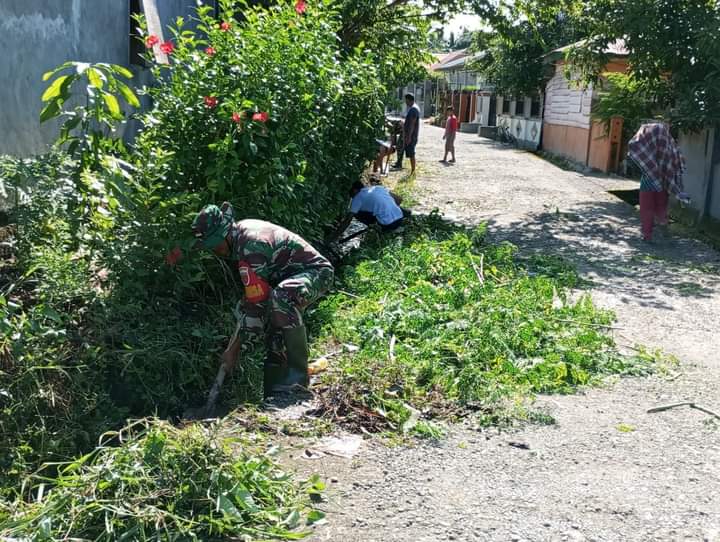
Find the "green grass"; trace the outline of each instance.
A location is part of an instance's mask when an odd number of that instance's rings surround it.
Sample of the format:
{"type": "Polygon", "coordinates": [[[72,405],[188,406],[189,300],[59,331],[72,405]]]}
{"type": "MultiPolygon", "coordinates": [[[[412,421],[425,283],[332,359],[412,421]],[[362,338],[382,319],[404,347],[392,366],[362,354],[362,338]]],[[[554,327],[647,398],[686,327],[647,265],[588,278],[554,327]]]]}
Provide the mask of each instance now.
{"type": "MultiPolygon", "coordinates": [[[[199,275],[195,265],[180,271],[192,287],[163,290],[164,274],[155,279],[160,286],[141,295],[133,284],[102,285],[92,259],[65,242],[60,224],[56,225],[51,243],[36,246],[0,288],[0,431],[0,477],[5,504],[0,506],[0,536],[56,540],[72,536],[92,540],[151,539],[158,528],[162,539],[185,540],[225,537],[293,537],[300,523],[322,519],[318,513],[307,508],[307,497],[322,486],[317,480],[304,484],[282,475],[259,450],[200,426],[181,430],[157,421],[121,440],[117,437],[92,452],[100,432],[121,427],[128,416],[157,414],[171,418],[186,406],[201,404],[217,365],[217,356],[231,330],[235,287],[213,261],[199,275]]],[[[536,393],[571,393],[580,386],[602,382],[606,375],[640,375],[653,370],[654,355],[622,356],[609,333],[615,316],[594,306],[587,295],[571,301],[570,290],[583,286],[571,264],[551,255],[523,258],[512,244],[487,244],[483,228],[464,230],[433,215],[411,219],[403,235],[366,234],[365,242],[338,267],[338,289],[308,313],[314,358],[338,350],[317,389],[322,419],[313,424],[286,424],[282,431],[302,436],[329,430],[330,422],[404,439],[406,435],[436,439],[445,433],[437,419],[449,420],[475,412],[481,424],[508,425],[517,420],[550,424],[553,419],[530,408],[536,393]]],[[[242,371],[227,383],[225,400],[229,406],[258,399],[262,350],[246,353],[242,371]]],[[[264,431],[263,414],[243,426],[253,433],[264,431]]]]}
{"type": "Polygon", "coordinates": [[[327,297],[313,315],[318,340],[314,348],[321,354],[338,344],[351,344],[359,347],[341,355],[324,378],[325,414],[341,422],[377,430],[405,430],[415,411],[421,412],[421,420],[473,410],[479,412],[483,423],[504,424],[518,418],[547,421],[545,417],[527,410],[528,400],[538,393],[570,393],[584,385],[591,385],[612,374],[637,375],[649,373],[654,365],[647,356],[628,357],[619,353],[609,332],[615,315],[594,305],[587,294],[570,302],[569,290],[580,285],[578,276],[568,262],[552,256],[521,259],[515,246],[506,243],[494,245],[484,242],[484,227],[468,232],[432,216],[413,220],[402,237],[375,237],[367,240],[348,265],[339,271],[342,292],[327,297]]]}
{"type": "Polygon", "coordinates": [[[318,478],[299,482],[283,471],[267,456],[236,432],[232,436],[223,433],[218,425],[206,427],[197,424],[181,430],[161,421],[143,420],[120,432],[103,435],[103,440],[108,443],[73,461],[58,466],[58,476],[48,478],[42,470],[31,478],[23,489],[23,495],[0,511],[0,538],[23,540],[88,540],[108,542],[123,540],[216,540],[299,539],[308,534],[308,526],[323,519],[324,514],[312,508],[311,500],[325,488],[318,478]]]}

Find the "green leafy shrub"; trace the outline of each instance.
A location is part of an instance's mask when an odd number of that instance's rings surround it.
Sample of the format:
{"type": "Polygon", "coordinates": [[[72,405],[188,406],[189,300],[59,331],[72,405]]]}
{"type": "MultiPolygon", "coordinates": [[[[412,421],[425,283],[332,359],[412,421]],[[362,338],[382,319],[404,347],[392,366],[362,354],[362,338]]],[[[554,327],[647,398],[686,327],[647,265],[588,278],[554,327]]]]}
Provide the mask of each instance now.
{"type": "Polygon", "coordinates": [[[606,82],[599,92],[599,97],[596,105],[593,109],[593,119],[604,123],[608,128],[613,117],[620,117],[624,118],[623,129],[623,142],[629,141],[644,121],[654,117],[655,101],[646,84],[642,81],[635,78],[632,74],[616,73],[605,73],[606,82]]]}
{"type": "Polygon", "coordinates": [[[278,539],[299,539],[308,534],[297,529],[321,520],[324,514],[309,508],[311,494],[316,494],[325,487],[317,478],[301,483],[281,471],[270,458],[246,446],[237,436],[231,439],[219,433],[217,427],[205,428],[198,425],[179,430],[163,422],[147,421],[103,437],[105,441],[116,440],[116,446],[102,446],[72,462],[59,466],[59,475],[49,480],[42,472],[34,476],[29,492],[33,498],[30,502],[17,501],[6,507],[4,519],[0,512],[0,536],[4,539],[42,540],[91,540],[100,541],[133,540],[212,540],[273,538],[278,539]]]}
{"type": "Polygon", "coordinates": [[[178,21],[169,65],[153,65],[157,83],[147,90],[155,106],[143,119],[144,128],[136,144],[141,149],[161,149],[174,154],[166,180],[168,190],[199,193],[204,203],[231,200],[239,216],[261,218],[279,223],[308,237],[319,239],[324,225],[339,217],[347,203],[347,190],[377,150],[374,138],[382,123],[382,91],[369,55],[360,50],[342,57],[336,34],[340,19],[326,6],[308,6],[305,14],[298,14],[286,1],[267,10],[253,9],[236,0],[223,0],[220,19],[212,18],[208,7],[199,8],[197,29],[190,29],[178,21]],[[236,23],[236,15],[242,12],[244,23],[236,23]]]}
{"type": "MultiPolygon", "coordinates": [[[[219,353],[233,328],[232,310],[240,291],[230,270],[208,255],[188,253],[182,265],[173,269],[164,264],[164,255],[178,240],[186,250],[191,245],[188,224],[202,204],[227,199],[234,203],[239,215],[274,220],[310,236],[319,236],[325,223],[337,217],[347,203],[347,190],[376,148],[372,138],[382,116],[381,89],[368,56],[360,50],[340,58],[336,14],[311,8],[302,16],[288,2],[265,11],[227,0],[220,20],[210,18],[207,8],[199,8],[196,30],[187,30],[179,20],[169,65],[155,65],[156,84],[148,91],[154,102],[134,147],[126,148],[115,139],[114,122],[121,121],[113,99],[102,92],[117,93],[134,105],[115,67],[103,65],[68,65],[49,75],[48,116],[63,114],[69,118],[57,144],[70,147],[74,157],[59,152],[54,162],[3,160],[0,176],[20,192],[23,203],[13,211],[18,237],[17,265],[3,273],[0,288],[0,321],[4,335],[0,344],[0,468],[8,489],[43,460],[60,461],[88,448],[100,432],[119,425],[127,415],[173,416],[203,399],[217,367],[219,353]],[[88,110],[80,108],[61,113],[71,93],[97,93],[88,110]],[[243,24],[233,18],[243,5],[243,24]],[[228,31],[220,29],[220,21],[228,21],[228,31]],[[216,95],[217,106],[205,98],[216,95]]],[[[247,352],[228,394],[236,401],[258,400],[262,351],[247,352]]]]}

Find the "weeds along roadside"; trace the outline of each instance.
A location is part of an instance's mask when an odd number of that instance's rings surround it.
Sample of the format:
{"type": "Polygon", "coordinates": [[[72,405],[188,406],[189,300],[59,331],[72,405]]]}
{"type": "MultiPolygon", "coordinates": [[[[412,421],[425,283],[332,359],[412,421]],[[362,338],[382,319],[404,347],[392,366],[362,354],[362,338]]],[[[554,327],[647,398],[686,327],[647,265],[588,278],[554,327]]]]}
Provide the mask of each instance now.
{"type": "MultiPolygon", "coordinates": [[[[33,197],[16,211],[17,227],[14,258],[2,261],[0,291],[0,489],[0,537],[27,537],[41,532],[50,540],[71,535],[117,541],[122,535],[147,540],[160,524],[168,540],[182,535],[204,539],[233,535],[296,539],[323,515],[309,506],[309,499],[323,488],[318,479],[307,483],[282,472],[252,439],[236,438],[231,462],[228,452],[215,453],[231,440],[230,435],[205,434],[202,427],[179,430],[163,422],[149,421],[143,431],[124,431],[129,440],[103,439],[97,449],[98,435],[123,426],[129,416],[154,414],[171,418],[204,395],[216,369],[218,354],[234,326],[232,314],[237,289],[229,272],[215,260],[191,255],[183,268],[171,271],[163,263],[163,251],[149,251],[139,237],[156,233],[154,224],[118,237],[107,235],[97,244],[85,242],[86,226],[73,224],[75,190],[65,190],[63,180],[72,175],[74,164],[61,156],[32,163],[33,197]],[[111,270],[102,263],[115,263],[111,270]]],[[[258,402],[262,351],[246,355],[244,369],[227,389],[227,403],[258,402]]]]}
{"type": "MultiPolygon", "coordinates": [[[[159,44],[157,36],[144,35],[145,55],[156,82],[149,88],[133,90],[128,69],[105,63],[68,62],[42,76],[47,83],[41,120],[60,120],[56,155],[33,160],[3,159],[0,177],[18,194],[16,261],[3,269],[0,296],[0,475],[7,490],[44,461],[63,461],[94,446],[99,434],[122,423],[127,416],[172,416],[203,395],[216,370],[218,354],[233,327],[232,312],[237,290],[228,269],[188,249],[182,265],[170,270],[162,259],[176,244],[187,250],[193,243],[189,228],[193,215],[203,204],[231,200],[239,216],[267,218],[308,236],[318,236],[345,206],[347,190],[375,151],[374,136],[382,121],[382,89],[371,54],[361,48],[342,51],[335,34],[342,22],[334,11],[313,6],[297,11],[292,1],[267,12],[233,0],[222,0],[218,20],[207,6],[199,7],[193,25],[178,19],[166,43],[159,44]],[[143,128],[130,149],[118,136],[118,128],[138,101],[135,90],[150,94],[154,107],[138,116],[143,128]],[[169,63],[156,63],[155,49],[162,48],[169,63]],[[234,15],[242,10],[242,24],[234,15]]],[[[235,403],[258,400],[261,353],[249,352],[229,391],[235,403]]]]}
{"type": "Polygon", "coordinates": [[[572,301],[570,293],[581,284],[571,264],[554,256],[522,257],[511,243],[486,244],[484,225],[472,231],[451,224],[436,214],[414,218],[402,235],[386,237],[370,235],[339,272],[339,291],[323,300],[313,316],[313,331],[318,337],[315,346],[317,357],[330,352],[334,355],[319,385],[320,414],[355,430],[411,432],[434,436],[432,420],[475,412],[484,424],[503,425],[516,420],[547,421],[547,417],[531,410],[532,397],[539,393],[571,393],[581,386],[595,384],[608,375],[644,375],[654,371],[659,354],[640,349],[634,356],[620,353],[612,337],[613,313],[595,307],[587,293],[572,301]]]}
{"type": "MultiPolygon", "coordinates": [[[[193,69],[161,79],[169,85],[155,89],[157,103],[167,104],[153,119],[153,129],[140,137],[136,155],[111,138],[91,133],[96,125],[111,126],[118,112],[106,89],[117,68],[76,64],[66,68],[87,79],[87,87],[106,92],[94,102],[86,132],[69,127],[66,143],[83,142],[78,154],[3,165],[14,177],[32,179],[31,198],[18,208],[17,262],[2,269],[0,308],[0,470],[4,495],[17,494],[21,480],[32,480],[35,500],[43,482],[26,477],[42,463],[64,461],[95,448],[99,434],[122,425],[128,416],[156,414],[169,417],[203,395],[217,365],[217,354],[232,328],[232,308],[237,290],[227,270],[210,258],[192,255],[175,271],[161,261],[200,205],[216,198],[232,200],[243,215],[258,213],[312,235],[343,202],[348,182],[339,172],[360,170],[373,147],[372,126],[359,120],[378,107],[367,57],[354,58],[346,66],[357,84],[346,84],[356,93],[340,92],[335,81],[325,78],[314,82],[322,89],[323,103],[304,103],[315,95],[308,86],[301,101],[267,99],[288,86],[282,80],[248,98],[234,93],[236,72],[223,69],[247,51],[233,42],[234,28],[224,30],[213,21],[209,33],[221,45],[211,57],[198,55],[199,42],[180,38],[173,54],[193,69]],[[301,124],[314,121],[303,109],[284,112],[299,120],[293,133],[279,120],[284,102],[327,112],[325,128],[301,124]],[[193,80],[200,64],[222,72],[221,89],[207,86],[216,80],[193,80]],[[362,131],[340,138],[330,127],[362,126],[362,131]],[[231,113],[240,108],[239,119],[251,127],[243,132],[231,113]],[[299,145],[310,130],[316,144],[299,145]],[[249,164],[247,179],[232,173],[249,164]],[[358,149],[354,138],[367,143],[368,149],[358,149]],[[279,197],[265,198],[269,185],[279,197]],[[329,117],[331,109],[348,117],[329,117]]],[[[607,373],[642,373],[650,368],[646,360],[619,357],[605,331],[613,318],[585,301],[568,305],[565,291],[576,279],[564,263],[549,259],[521,262],[513,247],[484,245],[482,233],[458,230],[433,216],[413,222],[402,237],[369,240],[339,272],[344,291],[329,296],[313,314],[314,350],[320,355],[336,344],[353,344],[358,350],[341,356],[320,383],[321,414],[350,427],[435,434],[427,419],[473,409],[479,411],[487,423],[501,423],[509,417],[508,404],[520,404],[534,392],[567,391],[607,373]],[[374,425],[354,421],[362,414],[374,425]]],[[[323,22],[286,25],[295,12],[287,5],[256,42],[278,37],[271,54],[254,60],[289,65],[266,73],[303,74],[307,67],[295,56],[282,54],[294,31],[308,32],[308,48],[324,50],[322,59],[338,68],[323,22]]],[[[249,353],[226,398],[230,404],[258,400],[261,351],[249,353]]],[[[91,485],[94,463],[85,465],[45,467],[48,492],[56,475],[59,491],[45,502],[59,503],[64,482],[91,485]]],[[[96,453],[113,462],[149,443],[141,437],[130,444],[96,453]]],[[[64,103],[62,81],[48,99],[64,103]]],[[[83,507],[82,518],[104,518],[83,507]]],[[[32,510],[22,510],[13,519],[34,517],[32,510]]],[[[160,427],[173,443],[181,436],[160,427]]],[[[78,510],[70,498],[61,510],[78,510]]]]}
{"type": "Polygon", "coordinates": [[[311,526],[324,520],[324,513],[313,507],[325,485],[316,476],[300,481],[279,469],[257,438],[230,424],[205,426],[197,424],[181,429],[157,420],[139,420],[121,431],[102,434],[100,445],[93,451],[61,465],[48,477],[45,468],[29,478],[23,488],[29,494],[28,502],[19,500],[0,507],[0,536],[8,540],[64,540],[68,538],[109,542],[119,540],[154,540],[299,539],[309,534],[311,526]]]}

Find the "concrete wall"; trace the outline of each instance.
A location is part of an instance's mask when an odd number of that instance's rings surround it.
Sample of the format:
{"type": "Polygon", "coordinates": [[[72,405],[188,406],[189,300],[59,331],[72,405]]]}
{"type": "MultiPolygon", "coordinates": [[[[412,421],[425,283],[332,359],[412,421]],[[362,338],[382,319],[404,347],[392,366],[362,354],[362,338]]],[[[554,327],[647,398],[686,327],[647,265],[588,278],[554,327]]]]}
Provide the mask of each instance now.
{"type": "Polygon", "coordinates": [[[684,178],[685,191],[690,195],[692,201],[690,206],[698,218],[702,217],[707,208],[707,214],[703,218],[712,218],[720,221],[720,151],[720,143],[717,139],[718,135],[715,130],[710,129],[695,133],[684,133],[680,135],[678,142],[681,150],[685,157],[687,169],[684,178]],[[713,184],[709,201],[708,198],[708,188],[709,183],[713,184]]]}
{"type": "MultiPolygon", "coordinates": [[[[109,62],[128,66],[130,37],[129,0],[1,0],[0,6],[0,68],[0,154],[28,155],[46,151],[57,132],[57,125],[52,122],[39,126],[39,116],[42,106],[40,99],[47,84],[41,80],[43,73],[66,61],[109,62]]],[[[162,23],[167,24],[180,15],[186,15],[195,4],[194,0],[156,0],[162,23]]]]}
{"type": "Polygon", "coordinates": [[[477,105],[477,110],[476,115],[478,123],[483,126],[490,126],[490,119],[491,101],[495,98],[491,95],[487,94],[483,94],[478,96],[477,105]]]}
{"type": "Polygon", "coordinates": [[[583,128],[558,124],[550,124],[546,122],[543,124],[542,149],[570,160],[586,165],[588,157],[588,141],[590,134],[589,128],[583,128]]]}
{"type": "Polygon", "coordinates": [[[541,106],[539,115],[535,116],[531,116],[533,99],[530,97],[522,97],[518,99],[506,99],[502,96],[497,96],[496,101],[497,127],[500,132],[507,132],[516,139],[516,142],[519,147],[533,150],[537,150],[539,146],[543,128],[542,121],[542,104],[543,96],[539,97],[541,106]],[[504,103],[509,103],[509,111],[503,114],[503,107],[504,103]]]}

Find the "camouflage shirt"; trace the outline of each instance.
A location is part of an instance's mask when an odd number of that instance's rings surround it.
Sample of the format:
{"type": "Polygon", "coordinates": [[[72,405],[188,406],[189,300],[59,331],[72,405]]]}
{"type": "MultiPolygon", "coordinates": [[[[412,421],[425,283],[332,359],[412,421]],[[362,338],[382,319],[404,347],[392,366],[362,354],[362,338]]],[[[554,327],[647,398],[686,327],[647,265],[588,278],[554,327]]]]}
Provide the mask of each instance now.
{"type": "Polygon", "coordinates": [[[250,303],[261,303],[267,299],[271,290],[281,282],[301,272],[313,269],[327,268],[332,269],[330,262],[306,241],[299,236],[279,226],[265,221],[249,219],[239,221],[234,224],[229,234],[232,240],[232,259],[236,261],[245,290],[246,301],[250,303]]]}

